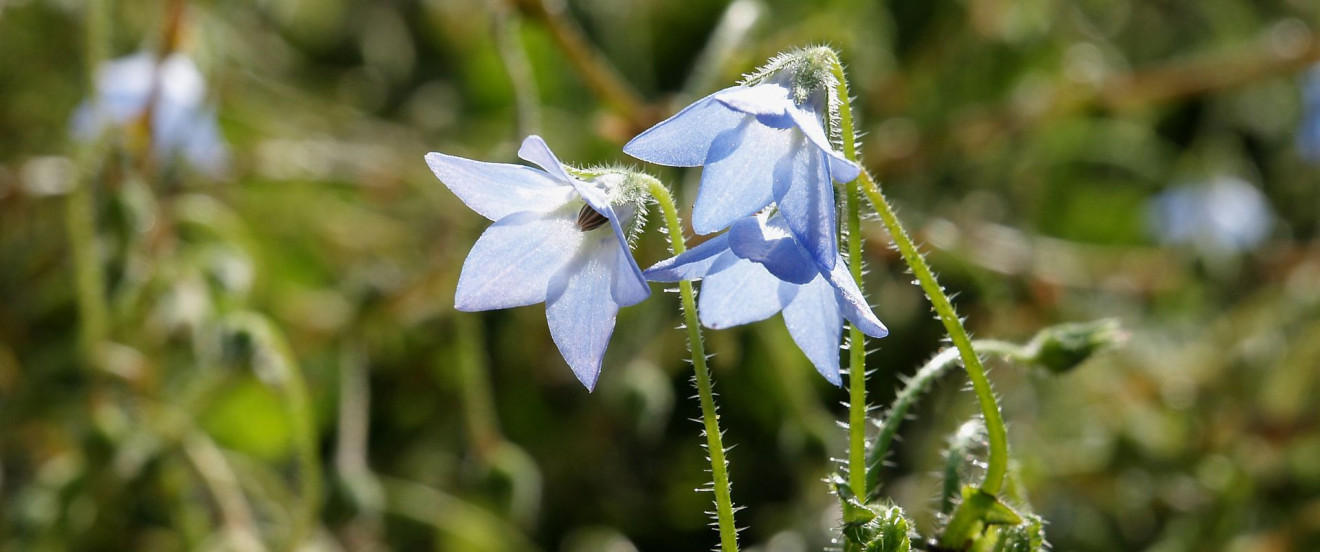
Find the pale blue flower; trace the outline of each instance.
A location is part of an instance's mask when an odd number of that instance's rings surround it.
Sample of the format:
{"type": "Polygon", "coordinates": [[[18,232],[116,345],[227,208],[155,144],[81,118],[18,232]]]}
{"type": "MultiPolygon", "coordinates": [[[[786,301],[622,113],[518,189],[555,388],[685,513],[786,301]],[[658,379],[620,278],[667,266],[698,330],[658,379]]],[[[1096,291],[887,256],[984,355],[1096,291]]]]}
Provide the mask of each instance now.
{"type": "Polygon", "coordinates": [[[669,166],[703,166],[701,185],[692,212],[693,229],[699,234],[708,234],[727,228],[736,221],[760,211],[772,202],[777,203],[789,228],[819,264],[833,268],[837,258],[836,203],[832,182],[850,182],[861,174],[858,166],[833,149],[821,122],[829,96],[828,87],[819,82],[803,84],[801,74],[787,69],[767,74],[756,84],[731,87],[707,96],[634,138],[623,148],[626,153],[646,161],[669,166]]]}
{"type": "Polygon", "coordinates": [[[595,386],[619,308],[636,304],[649,297],[650,289],[630,251],[625,225],[633,232],[639,227],[642,204],[636,183],[623,171],[607,171],[585,180],[568,173],[541,138],[533,135],[525,139],[518,153],[521,158],[541,167],[542,171],[519,165],[480,162],[438,153],[427,153],[426,161],[437,177],[469,207],[494,222],[479,238],[464,263],[456,291],[455,308],[464,311],[482,311],[544,303],[551,336],[575,375],[590,390],[595,386]]]}
{"type": "Polygon", "coordinates": [[[107,62],[98,68],[96,79],[96,102],[86,102],[75,112],[72,125],[75,137],[82,140],[92,140],[111,126],[127,126],[140,121],[146,114],[150,102],[152,139],[155,155],[165,160],[179,154],[193,167],[211,174],[222,173],[228,163],[228,150],[220,134],[214,109],[207,106],[205,101],[206,87],[204,78],[191,59],[178,52],[158,60],[154,53],[144,52],[107,62]]]}
{"type": "Polygon", "coordinates": [[[781,311],[791,337],[823,376],[834,385],[841,385],[839,353],[843,319],[850,321],[871,337],[885,337],[889,332],[872,312],[842,258],[830,269],[823,269],[795,239],[781,216],[762,214],[734,221],[729,231],[648,269],[643,273],[652,281],[702,280],[698,304],[699,319],[705,327],[720,329],[763,320],[781,311]]]}
{"type": "Polygon", "coordinates": [[[1164,244],[1191,246],[1206,255],[1216,255],[1254,250],[1267,238],[1274,224],[1274,213],[1265,195],[1253,185],[1237,177],[1219,176],[1207,182],[1178,186],[1168,189],[1149,201],[1147,210],[1148,222],[1157,239],[1164,244]]]}

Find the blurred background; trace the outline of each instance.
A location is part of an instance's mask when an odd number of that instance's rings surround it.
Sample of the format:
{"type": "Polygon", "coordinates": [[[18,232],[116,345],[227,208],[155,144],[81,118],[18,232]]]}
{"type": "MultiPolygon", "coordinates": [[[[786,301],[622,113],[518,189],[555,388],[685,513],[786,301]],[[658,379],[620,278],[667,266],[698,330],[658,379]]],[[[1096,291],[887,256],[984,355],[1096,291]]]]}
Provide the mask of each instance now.
{"type": "MultiPolygon", "coordinates": [[[[570,164],[633,163],[618,148],[633,135],[790,47],[828,43],[847,61],[867,164],[920,240],[976,336],[1021,341],[1053,323],[1117,317],[1130,338],[1064,376],[992,361],[1021,485],[1057,550],[1320,550],[1320,68],[1320,5],[1310,0],[942,0],[936,1],[384,0],[163,1],[0,0],[0,550],[279,550],[542,550],[609,552],[711,549],[709,478],[674,294],[622,310],[597,391],[588,395],[554,351],[540,306],[476,314],[453,311],[453,291],[465,254],[487,224],[433,178],[421,159],[428,150],[509,163],[522,136],[538,132],[570,164]]],[[[845,454],[843,393],[817,376],[776,319],[707,335],[745,546],[765,552],[824,550],[839,517],[824,480],[845,454]]],[[[875,221],[867,223],[867,292],[892,335],[870,343],[870,402],[887,405],[901,380],[942,348],[943,330],[875,221]]],[[[961,375],[954,372],[917,406],[885,474],[885,491],[929,534],[945,440],[977,411],[961,375]]],[[[650,166],[690,207],[699,171],[650,166]]],[[[666,241],[651,231],[634,252],[643,267],[667,257],[666,241]]]]}

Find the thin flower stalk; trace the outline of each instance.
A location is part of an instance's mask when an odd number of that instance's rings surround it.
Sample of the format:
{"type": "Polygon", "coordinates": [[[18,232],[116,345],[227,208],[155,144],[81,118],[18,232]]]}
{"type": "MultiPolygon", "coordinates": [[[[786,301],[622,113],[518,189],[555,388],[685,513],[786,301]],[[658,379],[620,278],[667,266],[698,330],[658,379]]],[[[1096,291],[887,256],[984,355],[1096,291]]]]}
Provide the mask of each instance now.
{"type": "Polygon", "coordinates": [[[989,443],[988,467],[980,490],[992,495],[998,494],[1002,487],[1007,467],[1008,452],[1006,428],[983,366],[971,343],[970,337],[947,296],[937,281],[931,269],[898,219],[889,203],[868,172],[864,170],[860,179],[863,191],[876,210],[918,283],[929,299],[960,355],[978,400],[986,424],[989,443]]]}
{"type": "MultiPolygon", "coordinates": [[[[725,452],[708,368],[692,284],[687,279],[678,282],[690,350],[701,409],[713,479],[717,522],[721,544],[719,549],[723,552],[736,552],[738,548],[737,538],[725,452]]],[[[682,227],[671,195],[666,187],[657,180],[648,179],[650,193],[655,198],[663,212],[670,238],[672,255],[680,255],[686,250],[682,227]]]]}
{"type": "MultiPolygon", "coordinates": [[[[79,338],[80,353],[86,361],[93,362],[97,345],[106,338],[109,328],[103,269],[96,248],[96,212],[92,188],[105,141],[103,135],[80,144],[78,152],[78,170],[66,204],[66,220],[74,271],[75,296],[78,307],[80,331],[79,338]]],[[[85,31],[86,81],[89,89],[95,89],[98,69],[105,58],[109,40],[109,0],[90,0],[85,31]]]]}
{"type": "MultiPolygon", "coordinates": [[[[994,495],[1001,490],[1007,466],[1007,431],[983,366],[971,344],[970,338],[948,297],[869,173],[863,169],[859,177],[848,183],[847,196],[851,230],[856,215],[857,189],[860,184],[922,288],[932,304],[961,357],[978,399],[987,428],[990,449],[986,476],[981,486],[982,491],[994,495]]],[[[849,95],[842,65],[836,56],[832,61],[840,110],[840,120],[845,156],[856,162],[855,142],[853,137],[849,95]]],[[[865,496],[865,454],[854,445],[850,451],[850,487],[860,496],[865,496]]],[[[854,444],[858,433],[864,432],[852,418],[856,416],[854,411],[850,416],[852,437],[854,444]]],[[[853,356],[855,360],[864,349],[853,345],[853,356]]],[[[857,233],[853,230],[850,234],[850,254],[854,254],[852,241],[857,233]]],[[[853,262],[855,276],[860,276],[860,263],[853,262]]],[[[857,391],[851,399],[853,410],[857,409],[857,391]]],[[[851,335],[856,338],[856,330],[851,335]]],[[[861,390],[864,399],[864,386],[861,390]]]]}
{"type": "MultiPolygon", "coordinates": [[[[865,434],[867,411],[865,355],[865,334],[853,323],[849,323],[849,485],[856,496],[866,496],[866,444],[865,434]]],[[[845,203],[847,222],[847,248],[851,274],[859,290],[863,290],[860,218],[858,179],[854,178],[845,184],[845,203]]],[[[856,151],[856,141],[847,82],[840,62],[834,56],[832,66],[836,82],[836,93],[838,97],[840,133],[844,156],[860,166],[856,151]]]]}
{"type": "MultiPolygon", "coordinates": [[[[960,351],[955,348],[947,348],[936,355],[915,373],[895,398],[884,418],[879,424],[879,431],[867,456],[866,486],[868,499],[876,499],[880,488],[880,469],[900,426],[915,402],[934,382],[955,366],[955,361],[960,359],[960,351]]],[[[1028,360],[1028,356],[1022,346],[1014,343],[996,340],[975,340],[974,347],[983,352],[1002,355],[1016,361],[1028,360]]]]}

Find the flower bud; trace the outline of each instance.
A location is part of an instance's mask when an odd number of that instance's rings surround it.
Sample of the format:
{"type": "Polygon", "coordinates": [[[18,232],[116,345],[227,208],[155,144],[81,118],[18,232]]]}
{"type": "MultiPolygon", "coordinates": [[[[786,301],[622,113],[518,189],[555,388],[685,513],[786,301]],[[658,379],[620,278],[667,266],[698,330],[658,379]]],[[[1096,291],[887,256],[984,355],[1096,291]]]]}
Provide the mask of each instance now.
{"type": "Polygon", "coordinates": [[[1026,347],[1027,357],[1034,363],[1056,374],[1069,372],[1088,359],[1097,351],[1122,342],[1127,336],[1116,319],[1104,319],[1090,322],[1062,324],[1046,328],[1037,334],[1026,347]]]}

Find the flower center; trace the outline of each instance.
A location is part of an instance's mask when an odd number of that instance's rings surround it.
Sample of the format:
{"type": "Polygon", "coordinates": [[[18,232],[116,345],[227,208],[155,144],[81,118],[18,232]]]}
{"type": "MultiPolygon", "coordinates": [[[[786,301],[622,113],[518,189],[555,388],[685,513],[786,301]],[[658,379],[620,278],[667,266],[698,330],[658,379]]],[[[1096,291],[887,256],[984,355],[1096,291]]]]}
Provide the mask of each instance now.
{"type": "Polygon", "coordinates": [[[593,230],[607,223],[609,219],[594,209],[588,204],[584,204],[578,214],[576,222],[576,227],[582,232],[593,230]]]}

